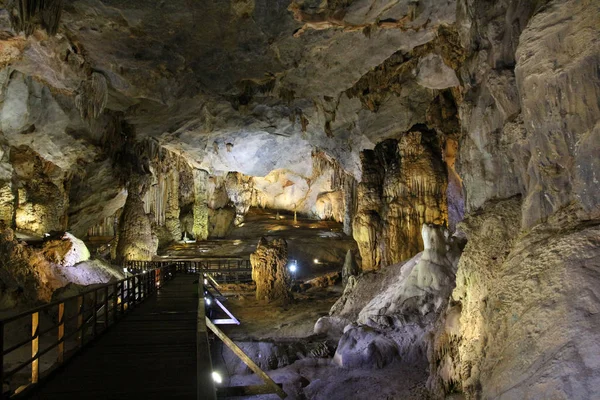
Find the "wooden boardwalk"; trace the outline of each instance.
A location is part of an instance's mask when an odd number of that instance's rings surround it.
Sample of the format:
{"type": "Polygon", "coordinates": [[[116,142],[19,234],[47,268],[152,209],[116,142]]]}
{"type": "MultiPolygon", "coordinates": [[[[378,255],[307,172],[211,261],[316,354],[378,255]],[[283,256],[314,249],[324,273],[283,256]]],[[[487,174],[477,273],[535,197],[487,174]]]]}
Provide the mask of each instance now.
{"type": "Polygon", "coordinates": [[[197,275],[178,274],[176,278],[160,289],[156,295],[146,300],[96,341],[91,344],[28,396],[28,399],[92,400],[167,399],[214,399],[214,389],[211,379],[211,366],[204,320],[204,307],[198,310],[197,275]]]}

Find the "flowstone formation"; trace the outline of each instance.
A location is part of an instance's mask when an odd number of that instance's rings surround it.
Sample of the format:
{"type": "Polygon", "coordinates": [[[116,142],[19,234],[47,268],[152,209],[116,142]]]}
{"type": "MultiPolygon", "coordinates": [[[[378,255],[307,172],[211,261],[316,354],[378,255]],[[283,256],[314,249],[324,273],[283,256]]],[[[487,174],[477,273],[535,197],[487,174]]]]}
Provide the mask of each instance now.
{"type": "Polygon", "coordinates": [[[455,283],[457,267],[463,244],[462,239],[450,236],[448,230],[439,226],[424,224],[421,231],[425,250],[406,262],[393,265],[379,271],[373,271],[360,275],[351,286],[347,286],[342,297],[333,306],[328,317],[321,318],[315,326],[315,333],[327,333],[334,337],[340,337],[334,361],[343,367],[384,367],[399,357],[406,363],[424,364],[429,344],[429,337],[436,329],[436,321],[445,310],[455,283]]]}
{"type": "Polygon", "coordinates": [[[419,229],[425,223],[447,224],[447,202],[446,197],[447,173],[435,132],[415,129],[404,134],[399,140],[390,139],[378,144],[373,151],[367,150],[362,153],[363,178],[358,187],[358,209],[353,224],[353,235],[359,246],[362,259],[362,270],[367,271],[393,264],[411,257],[424,248],[419,229]]]}
{"type": "Polygon", "coordinates": [[[250,259],[252,267],[252,278],[256,285],[256,297],[258,300],[275,301],[279,301],[285,304],[292,300],[292,295],[289,289],[290,277],[287,270],[287,242],[283,239],[275,239],[269,242],[264,238],[261,238],[258,244],[255,252],[250,255],[250,259]]]}

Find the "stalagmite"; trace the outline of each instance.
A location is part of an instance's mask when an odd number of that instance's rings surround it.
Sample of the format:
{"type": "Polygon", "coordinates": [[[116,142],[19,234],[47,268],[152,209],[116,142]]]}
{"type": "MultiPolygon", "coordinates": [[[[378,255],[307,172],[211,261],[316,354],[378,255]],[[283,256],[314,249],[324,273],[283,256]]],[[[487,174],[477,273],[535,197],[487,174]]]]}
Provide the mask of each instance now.
{"type": "Polygon", "coordinates": [[[150,220],[144,211],[143,203],[139,195],[135,189],[130,188],[128,196],[119,223],[119,229],[116,248],[116,262],[121,263],[125,261],[136,260],[151,260],[156,253],[158,248],[158,239],[152,231],[152,226],[150,220]]]}
{"type": "Polygon", "coordinates": [[[398,140],[388,140],[375,147],[375,151],[364,151],[361,158],[363,165],[363,179],[358,188],[358,210],[353,226],[353,235],[359,246],[365,270],[374,269],[409,258],[423,249],[420,226],[427,223],[447,224],[446,188],[447,184],[447,174],[435,133],[419,128],[406,133],[398,140]]]}
{"type": "Polygon", "coordinates": [[[360,271],[355,259],[354,255],[352,250],[348,250],[345,259],[344,264],[342,268],[342,286],[345,288],[347,284],[350,277],[352,276],[356,277],[360,271]]]}
{"type": "Polygon", "coordinates": [[[209,229],[208,216],[209,212],[206,195],[206,189],[208,174],[204,171],[195,169],[193,172],[194,187],[193,224],[193,233],[197,241],[198,240],[206,240],[209,235],[209,229]]]}
{"type": "Polygon", "coordinates": [[[256,285],[256,297],[258,300],[277,301],[287,303],[293,299],[289,289],[290,277],[287,268],[287,242],[283,239],[275,239],[269,243],[265,238],[261,238],[255,252],[250,255],[250,259],[252,266],[252,278],[256,285]]]}

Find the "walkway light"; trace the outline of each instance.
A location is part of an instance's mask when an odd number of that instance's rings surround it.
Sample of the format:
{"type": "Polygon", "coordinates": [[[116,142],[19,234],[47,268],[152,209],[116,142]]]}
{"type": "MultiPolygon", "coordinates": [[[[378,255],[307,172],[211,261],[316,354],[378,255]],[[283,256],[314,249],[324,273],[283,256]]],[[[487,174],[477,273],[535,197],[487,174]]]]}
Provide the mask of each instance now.
{"type": "Polygon", "coordinates": [[[316,258],[312,261],[314,261],[314,264],[319,264],[319,260],[316,258]]]}
{"type": "Polygon", "coordinates": [[[212,377],[215,383],[220,384],[224,381],[223,380],[221,376],[218,372],[214,371],[212,373],[212,377]]]}
{"type": "Polygon", "coordinates": [[[295,273],[297,271],[297,267],[296,263],[294,263],[289,266],[289,268],[290,272],[295,273]]]}

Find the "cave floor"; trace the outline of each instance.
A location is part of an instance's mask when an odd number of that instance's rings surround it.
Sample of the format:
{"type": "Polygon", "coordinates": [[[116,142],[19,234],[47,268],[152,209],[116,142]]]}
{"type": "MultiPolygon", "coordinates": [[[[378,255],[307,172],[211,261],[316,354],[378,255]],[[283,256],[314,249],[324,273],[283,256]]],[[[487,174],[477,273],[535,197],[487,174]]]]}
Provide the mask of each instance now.
{"type": "Polygon", "coordinates": [[[240,226],[233,228],[227,237],[210,239],[205,241],[189,243],[176,243],[160,251],[155,260],[176,259],[187,259],[221,257],[236,257],[247,258],[255,249],[260,238],[264,237],[270,240],[277,238],[284,238],[288,244],[288,259],[297,261],[299,267],[297,277],[301,279],[308,279],[324,273],[341,270],[346,253],[350,249],[356,249],[356,244],[353,238],[343,234],[343,224],[334,221],[314,220],[298,216],[295,222],[293,213],[253,208],[248,213],[244,221],[240,226]]]}
{"type": "Polygon", "coordinates": [[[331,307],[341,294],[342,289],[340,285],[324,288],[314,287],[302,293],[294,293],[294,301],[286,306],[271,304],[256,299],[252,285],[223,285],[223,293],[227,298],[225,305],[241,322],[240,326],[230,325],[222,328],[234,340],[292,340],[312,337],[315,322],[322,316],[327,315],[331,307]]]}
{"type": "MultiPolygon", "coordinates": [[[[294,293],[294,301],[286,305],[267,303],[255,298],[254,284],[222,284],[220,289],[226,298],[223,303],[241,323],[240,325],[221,325],[221,329],[237,343],[243,343],[254,342],[257,347],[262,343],[279,344],[328,342],[334,349],[338,339],[314,334],[314,325],[319,318],[328,314],[332,306],[341,295],[343,290],[340,283],[326,286],[324,276],[341,271],[347,250],[357,248],[354,240],[344,234],[342,224],[332,221],[317,221],[299,217],[295,222],[293,214],[252,208],[241,226],[234,228],[227,237],[194,243],[177,243],[163,250],[156,259],[193,259],[219,257],[234,257],[247,258],[255,249],[260,238],[285,238],[288,244],[288,260],[296,260],[299,268],[294,286],[316,278],[321,281],[311,281],[308,289],[294,293]]],[[[288,399],[371,399],[429,399],[425,387],[427,372],[425,365],[406,365],[396,362],[381,369],[357,368],[351,370],[338,367],[333,361],[333,353],[319,359],[305,355],[288,365],[266,371],[275,381],[283,383],[288,399]]],[[[224,379],[229,386],[261,384],[260,379],[253,374],[233,373],[224,379]]],[[[235,398],[260,400],[277,399],[277,395],[262,395],[235,398]]],[[[226,369],[240,371],[235,365],[229,365],[226,369]]],[[[272,357],[276,355],[265,353],[261,357],[272,357]]]]}
{"type": "MultiPolygon", "coordinates": [[[[427,378],[427,365],[407,365],[397,362],[380,369],[361,368],[349,369],[337,367],[331,356],[321,358],[303,357],[287,366],[266,371],[276,382],[282,383],[289,399],[317,399],[340,400],[352,399],[389,400],[394,399],[421,400],[430,398],[425,386],[427,378]]],[[[262,343],[323,342],[327,340],[335,346],[338,338],[328,338],[322,335],[314,335],[313,328],[318,318],[328,314],[330,308],[341,294],[341,285],[325,287],[314,287],[302,293],[294,293],[294,302],[286,306],[271,304],[255,299],[253,285],[222,285],[221,289],[227,298],[224,304],[240,321],[240,325],[224,325],[220,328],[236,342],[256,342],[257,347],[262,343]]],[[[261,380],[253,374],[236,373],[226,377],[226,385],[231,386],[240,386],[262,384],[261,380]]],[[[261,395],[257,396],[235,397],[235,399],[270,400],[279,398],[275,395],[261,395]]],[[[227,370],[240,370],[234,366],[228,365],[227,370]]]]}

